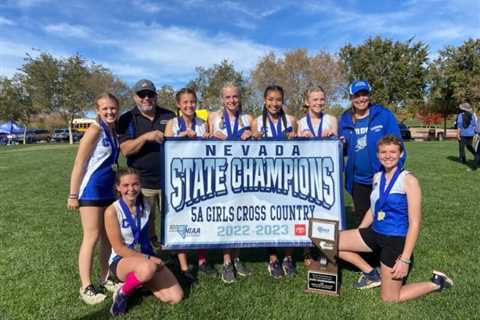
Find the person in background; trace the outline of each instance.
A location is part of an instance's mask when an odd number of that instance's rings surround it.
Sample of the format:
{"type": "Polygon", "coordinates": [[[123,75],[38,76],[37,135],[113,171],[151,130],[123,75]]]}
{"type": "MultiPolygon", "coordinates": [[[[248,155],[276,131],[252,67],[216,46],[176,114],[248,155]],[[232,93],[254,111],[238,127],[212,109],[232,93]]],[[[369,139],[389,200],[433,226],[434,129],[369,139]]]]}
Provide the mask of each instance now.
{"type": "MultiPolygon", "coordinates": [[[[477,122],[477,118],[470,104],[466,102],[459,105],[460,113],[458,113],[456,120],[457,134],[457,138],[459,142],[459,161],[464,164],[466,163],[465,147],[476,159],[476,153],[474,148],[472,144],[476,126],[477,122]]],[[[477,166],[477,160],[474,164],[474,170],[477,166]]]]}

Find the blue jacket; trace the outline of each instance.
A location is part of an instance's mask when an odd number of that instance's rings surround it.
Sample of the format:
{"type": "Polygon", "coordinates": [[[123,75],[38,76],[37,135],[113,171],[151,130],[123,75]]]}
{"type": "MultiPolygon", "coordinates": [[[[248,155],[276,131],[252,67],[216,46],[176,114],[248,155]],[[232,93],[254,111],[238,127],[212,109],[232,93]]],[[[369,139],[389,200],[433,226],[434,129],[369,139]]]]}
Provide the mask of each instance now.
{"type": "MultiPolygon", "coordinates": [[[[377,144],[380,139],[389,134],[396,136],[401,140],[401,135],[396,118],[392,112],[381,105],[376,104],[369,107],[369,122],[367,136],[367,145],[370,163],[374,173],[380,171],[381,165],[377,157],[377,144]]],[[[355,127],[352,118],[352,108],[342,114],[339,121],[339,136],[345,138],[344,153],[348,158],[345,168],[345,187],[348,192],[352,194],[352,190],[354,175],[354,158],[355,154],[354,150],[357,142],[357,137],[355,131],[355,127]]],[[[406,153],[405,151],[400,161],[402,166],[406,159],[406,153]]]]}
{"type": "Polygon", "coordinates": [[[462,112],[457,115],[456,124],[456,125],[460,132],[460,136],[463,137],[472,137],[475,135],[477,124],[477,117],[472,112],[471,117],[470,125],[465,128],[463,124],[463,121],[465,113],[466,112],[462,112]]]}

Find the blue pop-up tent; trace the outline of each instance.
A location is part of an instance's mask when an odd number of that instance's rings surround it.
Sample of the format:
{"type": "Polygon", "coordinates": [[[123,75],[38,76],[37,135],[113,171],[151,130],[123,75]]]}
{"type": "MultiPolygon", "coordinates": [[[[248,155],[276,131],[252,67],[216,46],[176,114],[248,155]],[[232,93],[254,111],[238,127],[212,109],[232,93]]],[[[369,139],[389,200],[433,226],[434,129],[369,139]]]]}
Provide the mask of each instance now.
{"type": "Polygon", "coordinates": [[[7,122],[0,125],[0,133],[13,134],[19,134],[24,133],[25,128],[18,126],[16,123],[11,120],[7,121],[7,122]]]}

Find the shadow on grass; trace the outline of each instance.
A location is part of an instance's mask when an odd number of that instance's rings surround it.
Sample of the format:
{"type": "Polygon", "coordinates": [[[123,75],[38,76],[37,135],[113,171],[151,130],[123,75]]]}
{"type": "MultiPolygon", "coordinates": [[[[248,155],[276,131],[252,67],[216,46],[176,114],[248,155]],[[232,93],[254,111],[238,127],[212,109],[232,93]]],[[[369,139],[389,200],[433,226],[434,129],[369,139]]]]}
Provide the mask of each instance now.
{"type": "Polygon", "coordinates": [[[459,158],[455,156],[447,156],[446,158],[451,161],[461,164],[462,164],[471,169],[476,169],[475,160],[468,160],[465,162],[461,162],[459,158]]]}

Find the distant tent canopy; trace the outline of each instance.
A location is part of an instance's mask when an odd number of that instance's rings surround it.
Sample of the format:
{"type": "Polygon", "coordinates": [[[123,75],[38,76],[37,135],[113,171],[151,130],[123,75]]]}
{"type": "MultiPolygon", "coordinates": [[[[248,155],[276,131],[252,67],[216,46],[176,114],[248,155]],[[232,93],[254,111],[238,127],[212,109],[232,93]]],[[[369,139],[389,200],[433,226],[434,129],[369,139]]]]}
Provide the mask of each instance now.
{"type": "Polygon", "coordinates": [[[11,120],[10,120],[5,123],[1,124],[0,125],[0,133],[13,134],[15,134],[24,133],[25,129],[24,127],[21,127],[11,120]]]}

